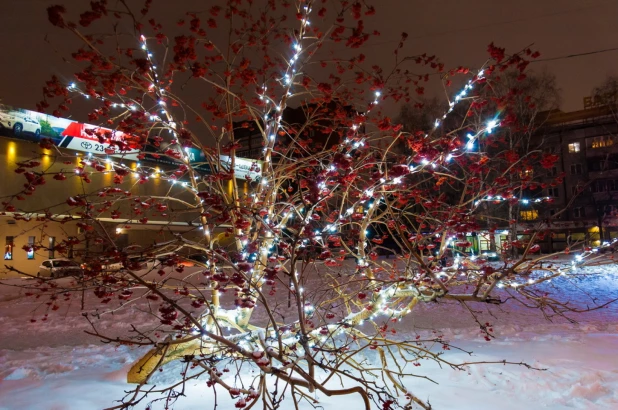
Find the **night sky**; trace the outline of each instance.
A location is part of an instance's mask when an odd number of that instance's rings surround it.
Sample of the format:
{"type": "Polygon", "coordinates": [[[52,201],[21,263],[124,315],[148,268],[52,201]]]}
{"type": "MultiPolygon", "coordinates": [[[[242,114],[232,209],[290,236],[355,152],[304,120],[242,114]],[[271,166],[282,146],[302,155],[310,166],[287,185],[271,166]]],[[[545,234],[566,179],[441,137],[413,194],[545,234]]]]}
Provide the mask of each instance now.
{"type": "MultiPolygon", "coordinates": [[[[487,45],[492,41],[510,51],[517,51],[533,43],[545,59],[618,47],[618,0],[520,0],[516,1],[496,0],[382,0],[371,2],[376,6],[377,14],[371,21],[382,33],[381,37],[372,39],[367,47],[362,50],[370,60],[377,59],[382,65],[388,65],[401,32],[405,31],[410,35],[404,51],[408,54],[426,53],[438,55],[448,68],[463,65],[478,67],[485,63],[487,45]]],[[[76,43],[67,44],[68,34],[50,25],[47,20],[46,7],[51,4],[65,4],[67,8],[81,11],[87,7],[86,0],[2,0],[2,11],[0,15],[0,47],[2,58],[0,66],[0,100],[6,104],[32,109],[41,98],[41,87],[51,74],[57,74],[62,78],[68,78],[72,71],[54,50],[66,56],[74,49],[76,43]],[[49,35],[51,45],[45,42],[45,35],[49,35]]],[[[582,99],[609,74],[618,74],[618,50],[578,57],[537,62],[531,66],[535,69],[546,68],[556,74],[563,97],[562,110],[569,111],[582,109],[582,99]]],[[[166,1],[155,0],[154,14],[164,23],[167,15],[170,26],[188,10],[203,10],[208,8],[209,1],[189,0],[166,1]]],[[[142,0],[137,1],[128,1],[142,5],[142,0]]],[[[433,86],[433,93],[439,89],[433,86]]]]}

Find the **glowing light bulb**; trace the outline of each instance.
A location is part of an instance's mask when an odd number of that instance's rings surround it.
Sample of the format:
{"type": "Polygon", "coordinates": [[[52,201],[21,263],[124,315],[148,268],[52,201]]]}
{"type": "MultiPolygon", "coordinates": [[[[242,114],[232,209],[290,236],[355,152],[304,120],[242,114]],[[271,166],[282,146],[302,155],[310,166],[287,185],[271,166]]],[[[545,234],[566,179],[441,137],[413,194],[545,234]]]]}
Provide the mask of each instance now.
{"type": "Polygon", "coordinates": [[[491,133],[494,128],[496,128],[497,124],[497,122],[496,120],[492,120],[487,123],[487,127],[486,129],[487,133],[491,133]]]}

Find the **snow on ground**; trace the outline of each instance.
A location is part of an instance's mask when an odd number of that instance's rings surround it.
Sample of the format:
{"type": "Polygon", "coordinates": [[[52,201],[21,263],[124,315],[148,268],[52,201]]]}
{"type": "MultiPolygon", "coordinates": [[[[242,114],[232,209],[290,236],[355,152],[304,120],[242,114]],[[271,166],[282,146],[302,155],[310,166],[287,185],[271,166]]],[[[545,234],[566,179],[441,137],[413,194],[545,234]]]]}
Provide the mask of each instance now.
{"type": "MultiPolygon", "coordinates": [[[[454,302],[421,305],[399,325],[399,338],[430,333],[433,328],[439,329],[445,338],[473,355],[453,349],[443,357],[450,361],[500,361],[525,362],[546,371],[530,370],[522,366],[489,364],[471,366],[465,371],[442,370],[434,362],[423,362],[417,373],[432,378],[437,384],[419,378],[409,378],[407,387],[420,398],[428,400],[437,409],[477,409],[481,406],[502,409],[616,409],[618,405],[618,306],[614,304],[600,310],[574,316],[575,325],[559,318],[547,322],[538,312],[524,309],[518,304],[509,302],[506,307],[473,306],[482,321],[489,321],[494,327],[496,338],[489,343],[484,340],[470,315],[454,302]]],[[[126,372],[134,361],[144,353],[144,349],[104,344],[84,333],[90,327],[79,313],[77,299],[70,306],[54,312],[44,321],[39,301],[14,288],[0,286],[0,410],[99,409],[113,406],[131,386],[125,383],[126,372]]],[[[547,285],[559,289],[562,299],[589,303],[596,298],[600,301],[618,297],[618,267],[585,267],[585,272],[600,273],[589,277],[561,278],[547,285]]],[[[129,323],[153,321],[138,304],[104,317],[99,323],[111,334],[122,334],[129,323]]],[[[181,397],[173,407],[177,409],[206,409],[215,407],[212,391],[201,380],[188,383],[185,397],[181,397]]],[[[362,408],[358,397],[326,398],[317,395],[323,409],[362,408]]],[[[180,364],[167,365],[166,371],[155,376],[152,382],[160,385],[178,380],[180,364]]],[[[234,401],[222,399],[220,394],[217,410],[234,409],[234,401]]],[[[4,282],[15,284],[28,283],[21,279],[12,279],[4,282]]],[[[98,307],[87,303],[88,310],[98,307]]],[[[146,401],[136,408],[146,408],[146,401]]],[[[164,408],[160,402],[153,408],[164,408]]]]}

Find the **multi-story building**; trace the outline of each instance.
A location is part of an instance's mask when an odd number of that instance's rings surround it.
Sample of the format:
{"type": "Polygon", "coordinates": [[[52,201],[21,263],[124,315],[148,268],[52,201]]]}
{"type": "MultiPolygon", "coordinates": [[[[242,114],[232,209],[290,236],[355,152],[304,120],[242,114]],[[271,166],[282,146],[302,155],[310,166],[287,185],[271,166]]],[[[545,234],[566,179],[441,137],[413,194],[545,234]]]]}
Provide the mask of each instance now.
{"type": "MultiPolygon", "coordinates": [[[[540,241],[542,252],[562,251],[573,245],[595,246],[618,236],[618,123],[613,111],[606,107],[598,107],[567,113],[558,110],[538,115],[544,123],[532,137],[531,148],[558,156],[558,160],[552,169],[545,169],[539,166],[533,171],[536,190],[524,192],[524,196],[531,200],[519,204],[517,219],[518,239],[525,241],[529,236],[528,232],[541,229],[548,232],[540,241]],[[533,199],[542,199],[539,203],[533,199]]],[[[238,156],[257,159],[263,150],[263,136],[254,124],[236,123],[235,128],[236,141],[242,146],[237,151],[238,156]]],[[[509,225],[504,225],[491,235],[487,232],[470,232],[469,237],[473,252],[501,250],[509,238],[509,225]]],[[[291,127],[308,122],[306,108],[300,107],[295,109],[287,108],[282,117],[283,121],[291,127]]],[[[317,146],[327,149],[339,140],[327,133],[321,133],[318,128],[306,130],[306,137],[311,138],[317,146]]],[[[321,127],[328,129],[328,124],[322,119],[321,127]]],[[[505,215],[501,215],[505,221],[511,219],[505,215]]],[[[505,212],[506,203],[499,212],[505,212]]],[[[344,107],[343,111],[349,113],[349,109],[344,107]]]]}
{"type": "MultiPolygon", "coordinates": [[[[545,152],[559,156],[554,168],[548,170],[534,171],[544,173],[538,183],[544,188],[536,195],[552,198],[552,202],[544,201],[540,204],[530,203],[529,207],[520,208],[518,232],[525,239],[525,231],[532,228],[538,228],[540,224],[551,232],[541,242],[542,252],[561,251],[574,244],[597,246],[604,242],[618,237],[618,123],[612,111],[607,107],[596,108],[566,113],[557,110],[548,114],[547,120],[533,138],[543,142],[538,147],[545,152]]],[[[506,233],[500,238],[506,241],[506,233]]]]}

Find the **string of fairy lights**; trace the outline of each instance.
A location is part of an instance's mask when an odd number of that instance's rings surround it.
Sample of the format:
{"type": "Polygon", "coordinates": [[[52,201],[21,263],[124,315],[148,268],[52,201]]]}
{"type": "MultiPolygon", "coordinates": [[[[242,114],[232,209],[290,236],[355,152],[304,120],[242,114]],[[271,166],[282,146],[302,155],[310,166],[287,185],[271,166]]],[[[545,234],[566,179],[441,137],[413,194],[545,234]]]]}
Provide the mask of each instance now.
{"type": "MultiPolygon", "coordinates": [[[[263,112],[265,143],[263,177],[259,182],[258,193],[254,193],[254,203],[258,202],[262,193],[267,189],[272,170],[271,154],[274,149],[277,135],[282,128],[281,121],[287,101],[291,96],[305,48],[306,30],[310,26],[311,2],[300,2],[298,7],[300,15],[300,26],[292,43],[290,56],[286,63],[287,68],[279,79],[284,91],[279,102],[267,95],[268,87],[264,84],[258,91],[258,98],[266,103],[263,112]]],[[[400,319],[411,311],[410,305],[396,308],[390,306],[392,301],[404,298],[419,298],[426,291],[432,291],[431,286],[415,285],[413,277],[405,282],[388,285],[375,292],[358,312],[351,313],[337,323],[325,325],[309,332],[310,348],[316,343],[323,345],[333,342],[333,336],[346,333],[349,326],[360,325],[366,320],[374,320],[379,317],[400,319]]],[[[537,277],[525,280],[509,278],[500,279],[496,286],[517,289],[547,281],[566,274],[616,244],[617,238],[596,247],[588,247],[574,257],[572,263],[551,273],[544,273],[537,277]]],[[[153,54],[149,49],[147,36],[140,35],[140,45],[149,63],[152,80],[149,88],[155,95],[158,105],[156,113],[150,113],[149,119],[169,129],[176,135],[176,124],[164,101],[165,89],[161,89],[153,54]]],[[[490,135],[501,126],[498,116],[488,120],[474,133],[467,134],[467,143],[461,148],[451,148],[436,159],[423,161],[419,164],[407,163],[410,173],[421,172],[424,167],[437,167],[457,156],[473,150],[476,142],[482,137],[490,135]]],[[[378,180],[374,186],[366,189],[362,198],[345,212],[343,216],[325,226],[322,232],[337,233],[344,219],[353,213],[357,203],[364,204],[373,199],[369,207],[375,207],[382,198],[374,198],[374,193],[378,192],[384,187],[402,183],[401,177],[378,180]]],[[[449,103],[449,108],[442,116],[434,120],[434,130],[438,129],[460,103],[474,97],[470,95],[478,82],[485,79],[483,68],[470,78],[449,103]]],[[[229,335],[245,349],[258,350],[265,345],[264,339],[269,339],[268,348],[276,348],[276,343],[258,331],[229,335]]],[[[458,256],[451,267],[439,269],[435,274],[447,281],[456,280],[458,273],[470,279],[481,274],[478,270],[470,269],[465,273],[460,273],[460,267],[477,258],[462,258],[458,256]]],[[[365,122],[359,121],[350,126],[351,134],[338,146],[346,155],[366,145],[363,136],[359,135],[365,122]]],[[[551,201],[551,197],[530,199],[489,195],[472,203],[472,212],[483,202],[519,201],[523,205],[551,201]]],[[[236,325],[243,309],[239,307],[232,310],[218,308],[217,315],[236,325]]],[[[377,90],[366,111],[356,118],[367,118],[373,108],[379,104],[383,92],[377,90]]],[[[158,171],[157,175],[196,193],[196,189],[192,184],[169,177],[164,172],[158,171]]],[[[275,226],[280,229],[301,210],[293,209],[280,214],[280,221],[275,226]]],[[[122,108],[132,111],[141,110],[142,106],[134,102],[115,103],[110,100],[111,106],[122,108]]],[[[282,345],[289,347],[299,343],[299,332],[292,336],[281,338],[282,345]]],[[[86,98],[91,97],[72,83],[67,87],[70,91],[79,93],[86,98]]],[[[307,302],[304,312],[308,318],[315,314],[315,307],[307,302]]],[[[180,148],[183,163],[190,164],[188,153],[180,148]]],[[[215,330],[216,324],[210,325],[204,321],[206,331],[215,330]]],[[[265,216],[265,223],[273,222],[277,215],[265,216]]],[[[368,267],[367,261],[359,260],[357,264],[361,267],[368,267]]],[[[273,245],[268,248],[261,248],[261,252],[270,252],[273,245]]],[[[326,189],[326,182],[321,182],[319,189],[326,189]]],[[[287,330],[284,335],[290,335],[293,330],[287,330]]],[[[455,237],[448,239],[451,244],[455,237]]],[[[261,277],[260,285],[265,281],[261,277]]],[[[105,100],[103,96],[96,97],[105,100]]]]}

